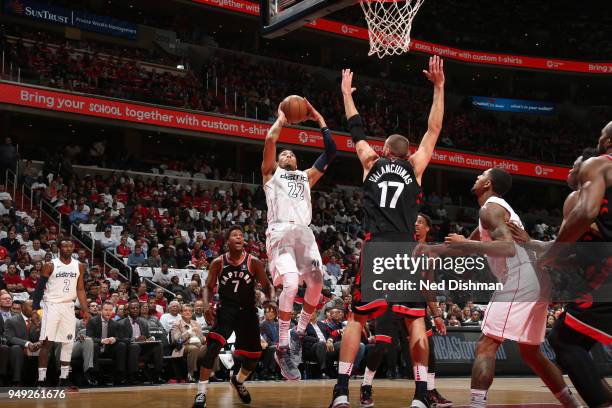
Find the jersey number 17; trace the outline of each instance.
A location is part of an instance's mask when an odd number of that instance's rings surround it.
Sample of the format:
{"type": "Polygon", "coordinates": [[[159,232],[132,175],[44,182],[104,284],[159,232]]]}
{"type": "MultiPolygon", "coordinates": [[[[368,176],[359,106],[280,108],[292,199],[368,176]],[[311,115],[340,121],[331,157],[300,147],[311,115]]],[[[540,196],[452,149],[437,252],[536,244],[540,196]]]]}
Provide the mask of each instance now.
{"type": "Polygon", "coordinates": [[[389,187],[395,187],[395,191],[391,200],[388,207],[394,209],[401,194],[404,188],[404,183],[392,181],[384,181],[379,183],[378,182],[378,187],[382,190],[380,200],[380,207],[385,209],[387,198],[387,192],[389,187]]]}

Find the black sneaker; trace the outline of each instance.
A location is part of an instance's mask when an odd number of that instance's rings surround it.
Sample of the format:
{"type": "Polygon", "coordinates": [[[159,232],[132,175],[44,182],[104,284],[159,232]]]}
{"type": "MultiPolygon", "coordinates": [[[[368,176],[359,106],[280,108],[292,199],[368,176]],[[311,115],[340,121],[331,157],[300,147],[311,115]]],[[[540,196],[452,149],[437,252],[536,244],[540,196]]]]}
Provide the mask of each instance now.
{"type": "Polygon", "coordinates": [[[58,384],[58,388],[63,389],[68,393],[72,393],[79,392],[79,389],[68,379],[61,379],[60,377],[58,384]]]}
{"type": "Polygon", "coordinates": [[[194,401],[192,408],[206,408],[206,394],[204,393],[198,393],[195,398],[194,401]]]}
{"type": "Polygon", "coordinates": [[[230,380],[230,382],[234,388],[237,392],[239,397],[243,403],[247,404],[251,402],[251,397],[249,392],[246,388],[243,383],[239,383],[235,375],[233,375],[230,380]]]}
{"type": "Polygon", "coordinates": [[[343,388],[336,384],[334,388],[333,394],[332,401],[329,408],[350,408],[348,388],[343,388]]]}
{"type": "Polygon", "coordinates": [[[412,402],[410,406],[410,408],[430,408],[432,407],[430,401],[426,398],[428,397],[415,397],[412,402]]]}
{"type": "Polygon", "coordinates": [[[453,405],[452,401],[448,400],[441,395],[437,390],[438,389],[435,389],[427,391],[427,398],[430,403],[432,408],[445,408],[452,407],[453,405]]]}
{"type": "Polygon", "coordinates": [[[370,408],[374,406],[374,404],[372,396],[372,385],[361,385],[360,394],[360,408],[370,408]]]}

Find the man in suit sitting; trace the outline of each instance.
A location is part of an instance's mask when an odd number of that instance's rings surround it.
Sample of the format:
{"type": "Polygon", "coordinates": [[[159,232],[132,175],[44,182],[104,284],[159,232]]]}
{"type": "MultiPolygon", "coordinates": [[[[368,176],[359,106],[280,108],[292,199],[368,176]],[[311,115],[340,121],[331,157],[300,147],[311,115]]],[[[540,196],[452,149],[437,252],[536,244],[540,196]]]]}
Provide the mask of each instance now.
{"type": "Polygon", "coordinates": [[[0,387],[4,385],[5,377],[7,374],[9,357],[10,353],[10,348],[7,344],[7,340],[5,336],[4,321],[0,316],[0,387]]]}
{"type": "Polygon", "coordinates": [[[16,385],[21,383],[21,379],[25,358],[24,350],[33,353],[39,350],[41,346],[41,342],[39,341],[40,333],[39,316],[32,313],[32,300],[27,300],[22,305],[22,314],[11,317],[4,322],[5,328],[5,333],[10,349],[10,357],[11,369],[13,373],[12,383],[16,385]]]}
{"type": "Polygon", "coordinates": [[[150,335],[148,322],[139,317],[140,313],[140,307],[139,302],[136,298],[129,303],[128,316],[118,322],[120,336],[120,340],[128,344],[127,357],[127,370],[130,384],[135,382],[135,375],[138,368],[138,362],[140,357],[146,360],[152,360],[154,367],[153,373],[147,373],[147,375],[155,384],[161,384],[165,382],[160,378],[163,358],[162,344],[150,335]]]}
{"type": "Polygon", "coordinates": [[[94,369],[99,370],[98,360],[100,357],[112,359],[114,363],[115,385],[121,384],[125,382],[126,359],[127,351],[127,344],[119,340],[120,334],[119,332],[120,328],[119,323],[112,319],[114,306],[111,302],[105,301],[102,306],[102,309],[100,314],[91,318],[86,327],[86,336],[92,338],[94,345],[94,369]]]}
{"type": "Polygon", "coordinates": [[[328,371],[333,362],[337,354],[334,347],[334,339],[330,336],[327,324],[321,321],[317,321],[317,313],[313,313],[309,324],[306,329],[303,348],[303,360],[315,361],[319,364],[321,371],[321,377],[324,379],[328,378],[328,371]]]}
{"type": "Polygon", "coordinates": [[[86,327],[86,335],[92,339],[94,344],[94,369],[99,370],[98,360],[100,357],[113,359],[114,365],[114,374],[115,385],[121,384],[125,382],[126,357],[127,353],[127,343],[118,340],[120,336],[119,329],[120,331],[119,323],[112,319],[114,306],[110,301],[105,301],[102,306],[102,309],[100,314],[91,318],[86,327]]]}

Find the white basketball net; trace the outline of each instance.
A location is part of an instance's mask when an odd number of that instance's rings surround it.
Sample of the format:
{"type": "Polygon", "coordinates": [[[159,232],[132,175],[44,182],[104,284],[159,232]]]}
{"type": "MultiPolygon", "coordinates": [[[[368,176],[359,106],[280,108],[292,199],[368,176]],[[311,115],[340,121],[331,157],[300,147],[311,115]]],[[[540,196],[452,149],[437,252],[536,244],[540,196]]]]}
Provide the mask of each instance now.
{"type": "Polygon", "coordinates": [[[360,0],[361,7],[364,12],[369,31],[370,49],[368,55],[376,54],[380,58],[389,55],[399,55],[408,51],[410,43],[410,36],[412,21],[424,0],[360,0]]]}

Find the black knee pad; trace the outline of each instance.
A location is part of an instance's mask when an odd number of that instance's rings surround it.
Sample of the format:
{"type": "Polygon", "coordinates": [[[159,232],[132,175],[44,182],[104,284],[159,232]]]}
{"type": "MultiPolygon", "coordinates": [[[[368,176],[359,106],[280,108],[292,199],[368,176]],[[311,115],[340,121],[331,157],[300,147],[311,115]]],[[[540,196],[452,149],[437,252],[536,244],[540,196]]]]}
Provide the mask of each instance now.
{"type": "Polygon", "coordinates": [[[199,358],[199,364],[203,367],[208,369],[212,369],[215,360],[219,354],[223,346],[218,340],[209,337],[207,340],[207,347],[206,351],[203,356],[199,358]]]}
{"type": "Polygon", "coordinates": [[[380,365],[385,354],[385,353],[391,344],[383,341],[377,341],[374,347],[368,355],[366,363],[367,368],[373,371],[376,371],[380,365]]]}

